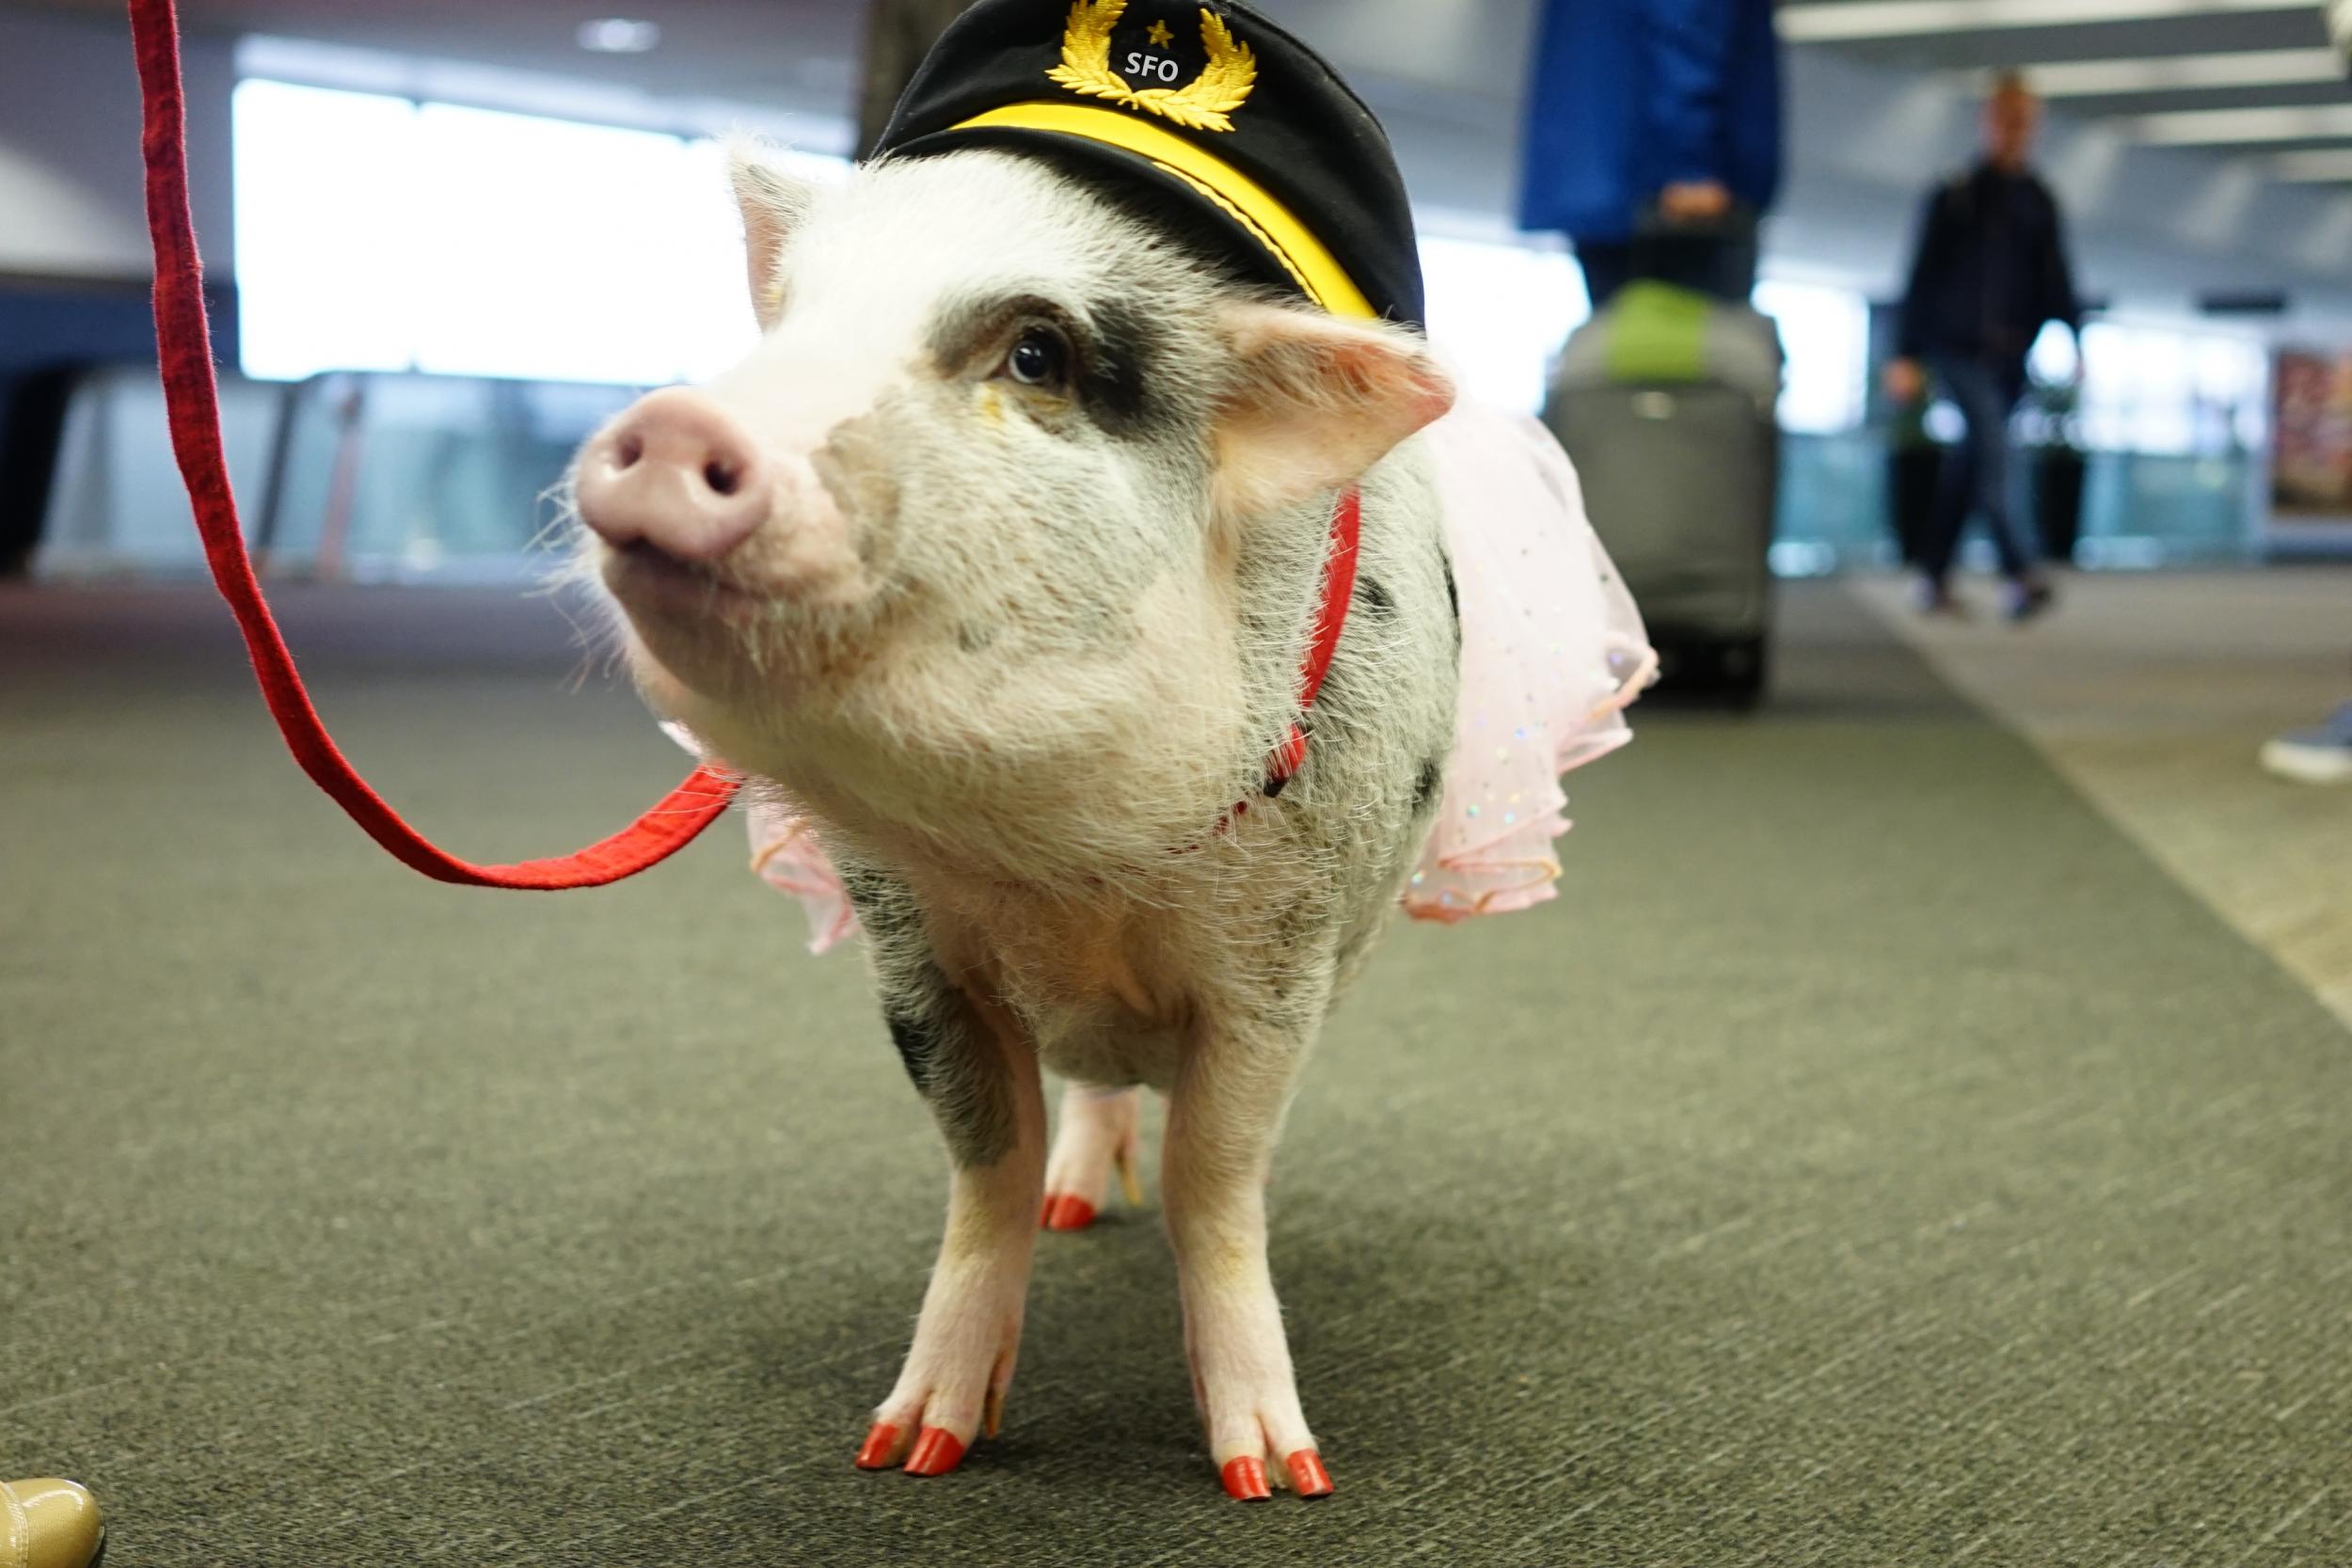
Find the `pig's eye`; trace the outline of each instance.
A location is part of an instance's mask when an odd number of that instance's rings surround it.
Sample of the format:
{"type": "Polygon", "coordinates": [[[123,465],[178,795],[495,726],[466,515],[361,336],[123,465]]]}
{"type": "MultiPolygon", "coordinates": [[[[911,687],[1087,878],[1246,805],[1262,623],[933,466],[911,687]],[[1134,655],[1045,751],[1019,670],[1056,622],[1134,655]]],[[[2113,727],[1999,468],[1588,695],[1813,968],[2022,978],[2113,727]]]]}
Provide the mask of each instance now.
{"type": "Polygon", "coordinates": [[[1067,383],[1073,352],[1066,338],[1055,327],[1041,325],[1026,327],[1009,350],[1004,371],[1018,385],[1057,388],[1067,383]]]}

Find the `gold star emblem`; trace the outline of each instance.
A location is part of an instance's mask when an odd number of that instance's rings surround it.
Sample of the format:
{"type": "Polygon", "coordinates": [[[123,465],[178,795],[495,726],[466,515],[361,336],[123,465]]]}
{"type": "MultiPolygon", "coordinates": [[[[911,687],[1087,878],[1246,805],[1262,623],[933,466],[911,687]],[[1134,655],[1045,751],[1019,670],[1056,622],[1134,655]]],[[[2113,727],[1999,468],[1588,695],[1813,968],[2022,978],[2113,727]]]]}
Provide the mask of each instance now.
{"type": "Polygon", "coordinates": [[[1147,35],[1151,42],[1157,47],[1167,48],[1172,41],[1172,34],[1164,21],[1155,21],[1148,30],[1147,35]]]}
{"type": "MultiPolygon", "coordinates": [[[[1180,88],[1157,87],[1138,90],[1112,67],[1113,33],[1130,6],[1130,0],[1073,0],[1064,35],[1060,62],[1044,71],[1049,80],[1081,97],[1104,100],[1128,109],[1163,118],[1188,129],[1218,133],[1233,131],[1232,114],[1246,105],[1257,82],[1257,63],[1252,48],[1233,37],[1230,25],[1212,9],[1201,9],[1200,36],[1207,59],[1199,75],[1180,88]]],[[[1167,56],[1152,55],[1152,59],[1165,63],[1152,73],[1165,81],[1167,56]]],[[[1164,23],[1157,30],[1173,38],[1164,23]]],[[[1138,55],[1128,56],[1140,68],[1138,55]]]]}

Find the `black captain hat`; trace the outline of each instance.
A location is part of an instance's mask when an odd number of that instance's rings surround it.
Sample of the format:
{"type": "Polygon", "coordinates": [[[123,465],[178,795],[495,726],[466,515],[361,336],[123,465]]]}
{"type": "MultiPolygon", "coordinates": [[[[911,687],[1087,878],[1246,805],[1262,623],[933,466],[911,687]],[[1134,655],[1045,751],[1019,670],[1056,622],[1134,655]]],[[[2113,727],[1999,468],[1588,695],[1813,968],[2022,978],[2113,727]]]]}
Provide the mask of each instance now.
{"type": "Polygon", "coordinates": [[[1217,0],[978,0],[947,29],[918,68],[872,155],[898,159],[990,145],[1067,158],[1155,188],[1192,208],[1248,276],[1301,293],[1335,314],[1422,323],[1422,284],[1409,204],[1386,135],[1375,116],[1319,55],[1246,4],[1217,0]]]}

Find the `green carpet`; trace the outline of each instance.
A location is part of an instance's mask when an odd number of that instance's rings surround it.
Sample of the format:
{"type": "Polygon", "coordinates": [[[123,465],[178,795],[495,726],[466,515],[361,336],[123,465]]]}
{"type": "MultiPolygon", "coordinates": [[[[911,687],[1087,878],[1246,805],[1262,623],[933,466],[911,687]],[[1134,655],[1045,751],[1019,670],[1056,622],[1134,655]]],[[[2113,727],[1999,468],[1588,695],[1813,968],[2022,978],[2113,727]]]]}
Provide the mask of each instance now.
{"type": "MultiPolygon", "coordinates": [[[[440,889],[385,860],[288,766],[249,692],[223,615],[199,592],[11,592],[0,607],[0,1470],[81,1476],[113,1512],[112,1568],[210,1564],[1341,1564],[2331,1566],[2352,1562],[2352,1037],[2059,784],[2025,746],[1952,697],[1834,587],[1793,592],[1782,701],[1756,721],[1647,709],[1631,750],[1578,777],[1564,901],[1454,931],[1402,927],[1329,1032],[1282,1147],[1273,1243],[1308,1407],[1341,1490],[1328,1502],[1243,1508],[1220,1497],[1190,1409],[1168,1255],[1151,1212],[1043,1243],[1007,1430],[943,1481],[855,1474],[848,1462],[908,1335],[941,1213],[943,1159],[848,956],[806,958],[797,911],[745,877],[732,831],[626,888],[549,897],[440,889]]],[[[338,734],[396,804],[464,854],[551,853],[614,827],[682,771],[675,754],[544,605],[490,593],[292,593],[289,622],[338,734]]]]}

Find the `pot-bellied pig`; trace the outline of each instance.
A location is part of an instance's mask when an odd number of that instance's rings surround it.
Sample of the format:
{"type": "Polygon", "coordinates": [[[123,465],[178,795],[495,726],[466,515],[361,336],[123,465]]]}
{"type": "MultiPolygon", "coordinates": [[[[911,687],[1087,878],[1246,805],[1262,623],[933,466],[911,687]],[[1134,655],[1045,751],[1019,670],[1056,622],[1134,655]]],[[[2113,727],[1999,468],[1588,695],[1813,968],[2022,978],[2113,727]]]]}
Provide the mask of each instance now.
{"type": "Polygon", "coordinates": [[[806,187],[750,145],[733,162],[761,341],[707,387],[654,392],[593,437],[574,468],[587,567],[612,602],[642,691],[682,738],[751,782],[755,842],[771,879],[808,897],[823,942],[862,927],[890,1036],[945,1136],[951,1170],[946,1235],[907,1358],[856,1462],[937,1475],[1000,1419],[1038,1229],[1085,1227],[1117,1170],[1134,1195],[1140,1086],[1168,1100],[1160,1193],[1178,1266],[1188,1354],[1213,1460],[1235,1497],[1331,1489],[1297,1392],[1267,1259],[1264,1192],[1279,1127],[1325,1017],[1398,904],[1442,920],[1549,896],[1562,769],[1624,739],[1621,707],[1643,679],[1640,623],[1592,539],[1565,461],[1532,423],[1464,409],[1424,341],[1409,214],[1378,126],[1315,55],[1240,4],[1129,17],[1122,0],[982,0],[933,52],[874,159],[839,186],[806,187]],[[1041,1069],[1069,1082],[1050,1154],[1041,1069]]]}

